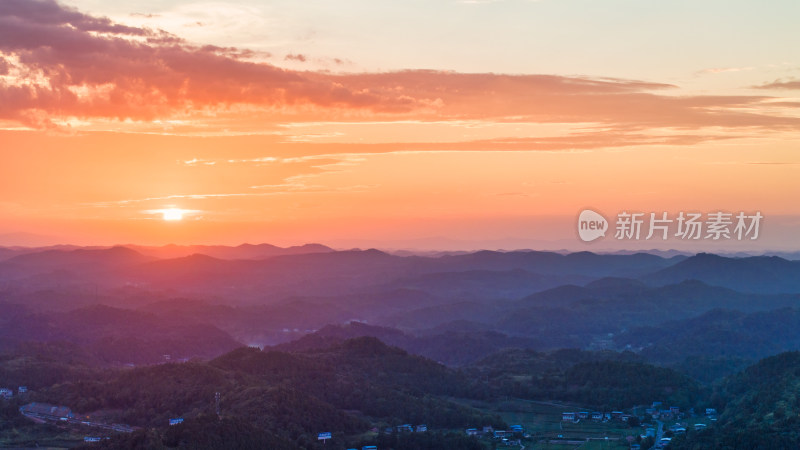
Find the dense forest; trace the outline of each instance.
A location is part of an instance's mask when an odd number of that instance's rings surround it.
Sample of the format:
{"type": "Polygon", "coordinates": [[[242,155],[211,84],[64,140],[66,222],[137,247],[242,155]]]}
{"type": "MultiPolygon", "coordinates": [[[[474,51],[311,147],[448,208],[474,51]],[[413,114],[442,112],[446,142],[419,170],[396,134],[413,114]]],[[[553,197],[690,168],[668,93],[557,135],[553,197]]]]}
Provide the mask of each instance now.
{"type": "MultiPolygon", "coordinates": [[[[719,422],[703,432],[690,429],[686,435],[675,436],[670,448],[795,448],[800,442],[796,429],[800,415],[796,394],[800,381],[800,352],[790,352],[767,358],[709,386],[673,369],[650,365],[631,352],[568,350],[544,352],[523,349],[502,351],[462,369],[453,369],[368,337],[348,339],[330,346],[283,352],[243,347],[209,361],[167,363],[137,368],[109,368],[94,364],[88,356],[65,353],[63,347],[39,344],[23,346],[0,359],[0,370],[7,381],[27,380],[32,388],[25,400],[69,405],[79,417],[84,414],[100,415],[104,420],[141,427],[131,434],[117,434],[99,444],[103,448],[234,448],[318,448],[317,432],[332,431],[337,442],[325,448],[376,444],[395,449],[484,448],[486,443],[463,434],[464,428],[490,426],[502,430],[508,426],[500,417],[450,400],[456,397],[481,402],[515,398],[548,401],[565,401],[602,411],[625,410],[657,400],[682,409],[714,407],[720,412],[719,422]],[[426,433],[384,433],[382,429],[405,423],[428,425],[426,433]],[[215,392],[220,392],[220,419],[215,415],[215,392]],[[184,417],[182,425],[166,426],[169,418],[184,417]]],[[[65,432],[50,425],[37,425],[18,414],[22,398],[2,402],[2,435],[6,439],[53,437],[65,432]]]]}
{"type": "Polygon", "coordinates": [[[712,448],[747,449],[759,448],[770,449],[793,449],[800,448],[800,399],[797,394],[800,387],[800,352],[793,351],[766,358],[715,385],[709,401],[722,412],[717,425],[701,432],[692,432],[673,441],[670,448],[698,450],[712,448]]]}
{"type": "Polygon", "coordinates": [[[697,381],[670,368],[654,366],[643,362],[634,353],[594,352],[575,350],[563,350],[545,354],[527,350],[512,350],[499,353],[468,368],[466,372],[487,380],[491,392],[496,395],[536,400],[557,400],[579,403],[605,412],[635,405],[643,405],[656,400],[685,408],[693,407],[702,396],[702,389],[697,381]]]}
{"type": "MultiPolygon", "coordinates": [[[[316,446],[316,433],[329,430],[349,440],[377,426],[384,427],[406,423],[425,424],[432,430],[429,437],[418,445],[432,445],[439,440],[462,442],[446,435],[445,430],[490,426],[501,429],[507,426],[499,417],[449,401],[448,397],[479,398],[487,395],[487,390],[477,389],[464,374],[426,359],[386,345],[374,338],[355,338],[328,349],[294,354],[248,348],[240,348],[208,362],[169,363],[130,369],[85,369],[79,375],[66,372],[61,377],[43,378],[39,388],[28,396],[31,400],[71,406],[78,415],[102,411],[105,421],[140,426],[143,430],[109,441],[109,446],[158,441],[169,447],[193,438],[191,447],[214,448],[213,433],[199,423],[215,415],[215,392],[221,393],[221,415],[225,424],[236,423],[234,428],[250,436],[241,442],[245,449],[267,441],[303,448],[316,446]],[[156,432],[176,416],[187,419],[182,426],[156,432]],[[207,430],[198,435],[193,427],[207,430]],[[260,430],[251,436],[250,430],[260,430]]],[[[64,365],[51,359],[52,366],[43,366],[43,372],[60,372],[64,365]]]]}

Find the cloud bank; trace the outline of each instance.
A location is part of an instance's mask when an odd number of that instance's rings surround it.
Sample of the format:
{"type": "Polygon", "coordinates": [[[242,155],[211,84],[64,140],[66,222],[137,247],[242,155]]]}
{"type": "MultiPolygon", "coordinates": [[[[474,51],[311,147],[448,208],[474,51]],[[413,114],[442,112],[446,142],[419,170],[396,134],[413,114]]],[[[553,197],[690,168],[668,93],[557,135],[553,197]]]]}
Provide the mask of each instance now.
{"type": "MultiPolygon", "coordinates": [[[[0,3],[0,118],[39,128],[52,126],[53,120],[67,118],[148,121],[177,117],[207,118],[239,114],[245,120],[278,121],[415,119],[428,120],[496,119],[539,122],[581,122],[602,123],[621,128],[676,127],[765,127],[771,129],[798,129],[800,119],[784,114],[774,114],[777,103],[770,103],[771,111],[759,109],[774,98],[766,96],[680,96],[675,85],[632,80],[549,75],[514,75],[413,70],[399,72],[339,74],[290,70],[253,60],[249,50],[194,44],[162,31],[123,25],[60,5],[53,0],[5,0],[0,3]]],[[[782,107],[796,109],[796,105],[788,103],[782,107]]]]}

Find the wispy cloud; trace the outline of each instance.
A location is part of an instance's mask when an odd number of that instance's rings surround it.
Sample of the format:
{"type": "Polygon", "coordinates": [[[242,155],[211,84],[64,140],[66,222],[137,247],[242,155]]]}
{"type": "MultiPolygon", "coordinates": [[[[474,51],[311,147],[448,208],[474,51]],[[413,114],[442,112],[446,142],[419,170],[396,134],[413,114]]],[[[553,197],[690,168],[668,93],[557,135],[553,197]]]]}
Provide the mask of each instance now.
{"type": "Polygon", "coordinates": [[[224,162],[235,164],[236,163],[255,163],[260,165],[265,164],[273,163],[282,161],[282,159],[277,157],[267,156],[262,157],[253,158],[235,159],[228,159],[224,162]]]}
{"type": "Polygon", "coordinates": [[[789,79],[787,80],[776,80],[772,82],[759,85],[753,87],[760,89],[772,89],[795,90],[800,90],[800,80],[796,79],[789,79]]]}
{"type": "MultiPolygon", "coordinates": [[[[244,192],[212,193],[192,194],[180,194],[117,200],[84,204],[83,206],[98,208],[112,208],[139,204],[181,200],[201,200],[225,198],[264,197],[302,193],[311,194],[346,192],[365,192],[380,186],[376,184],[368,185],[364,184],[347,186],[339,186],[331,187],[319,185],[308,185],[301,183],[290,182],[290,183],[256,186],[251,186],[252,191],[244,192]]],[[[167,208],[159,208],[140,211],[146,214],[162,214],[167,208]]],[[[201,213],[201,210],[181,210],[193,214],[201,213]]]]}
{"type": "MultiPolygon", "coordinates": [[[[203,200],[232,198],[265,197],[296,194],[317,194],[357,192],[365,192],[378,188],[379,184],[360,184],[329,186],[316,181],[322,174],[338,171],[366,160],[367,154],[326,154],[286,158],[264,157],[230,160],[209,160],[193,159],[181,162],[190,166],[200,164],[215,166],[220,169],[222,164],[253,164],[260,165],[267,161],[288,164],[300,164],[304,172],[284,177],[280,183],[246,186],[247,191],[242,191],[243,186],[239,186],[239,190],[230,192],[186,193],[86,203],[83,207],[100,208],[112,208],[127,207],[144,204],[162,204],[166,202],[177,202],[183,200],[203,200]]],[[[169,206],[143,210],[142,213],[157,215],[175,206],[169,206]]],[[[191,216],[203,212],[199,210],[181,210],[191,216]]]]}
{"type": "Polygon", "coordinates": [[[728,73],[748,71],[754,70],[754,67],[720,67],[718,68],[709,68],[698,71],[696,74],[701,75],[728,73]]]}
{"type": "Polygon", "coordinates": [[[212,166],[217,164],[217,162],[212,160],[207,160],[195,158],[194,158],[190,160],[186,160],[182,161],[182,163],[188,166],[203,165],[212,166]]]}

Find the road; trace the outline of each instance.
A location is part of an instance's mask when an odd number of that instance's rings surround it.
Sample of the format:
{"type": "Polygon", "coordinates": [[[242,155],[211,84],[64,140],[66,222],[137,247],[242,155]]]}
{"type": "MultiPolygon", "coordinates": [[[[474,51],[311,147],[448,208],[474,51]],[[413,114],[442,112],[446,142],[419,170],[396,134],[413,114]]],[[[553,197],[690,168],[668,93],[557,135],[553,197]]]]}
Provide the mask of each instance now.
{"type": "Polygon", "coordinates": [[[98,422],[84,421],[78,418],[62,418],[25,411],[21,413],[24,416],[39,423],[49,422],[47,423],[61,424],[82,425],[92,427],[121,432],[129,433],[135,430],[135,428],[124,424],[110,424],[98,422]]]}
{"type": "Polygon", "coordinates": [[[651,449],[652,450],[659,448],[658,445],[663,437],[664,430],[663,429],[664,423],[661,421],[657,420],[658,427],[657,427],[655,440],[654,445],[651,449]]]}

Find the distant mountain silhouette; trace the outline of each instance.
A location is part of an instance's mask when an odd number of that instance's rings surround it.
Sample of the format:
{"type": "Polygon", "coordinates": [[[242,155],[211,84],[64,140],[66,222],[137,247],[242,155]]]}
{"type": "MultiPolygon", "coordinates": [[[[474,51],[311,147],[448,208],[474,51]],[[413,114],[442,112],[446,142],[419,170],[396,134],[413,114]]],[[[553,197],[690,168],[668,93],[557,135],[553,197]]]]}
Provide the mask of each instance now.
{"type": "Polygon", "coordinates": [[[582,284],[592,280],[591,276],[577,275],[544,275],[518,268],[507,270],[470,270],[455,272],[435,272],[396,280],[386,286],[405,287],[418,289],[444,296],[468,298],[516,298],[535,292],[557,287],[566,284],[575,283],[582,284]]]}
{"type": "Polygon", "coordinates": [[[49,250],[19,255],[7,260],[5,264],[36,268],[81,268],[87,266],[94,268],[105,268],[143,263],[154,259],[129,248],[121,246],[116,246],[105,249],[85,249],[81,248],[73,250],[49,250]]]}
{"type": "Polygon", "coordinates": [[[733,258],[704,253],[700,253],[674,265],[641,277],[643,281],[653,284],[672,284],[691,279],[699,280],[711,285],[720,286],[745,292],[770,293],[795,293],[800,292],[800,261],[789,261],[779,257],[757,257],[733,258]]]}
{"type": "Polygon", "coordinates": [[[286,255],[334,252],[332,248],[319,244],[306,244],[298,246],[280,247],[265,243],[260,244],[243,244],[236,246],[208,245],[177,245],[173,244],[159,247],[149,246],[138,246],[134,245],[128,246],[143,254],[164,259],[185,257],[194,254],[201,254],[221,259],[263,259],[275,256],[286,255]]]}
{"type": "Polygon", "coordinates": [[[494,251],[480,251],[463,255],[443,256],[438,259],[440,263],[453,269],[464,270],[507,270],[519,268],[542,274],[563,274],[583,275],[596,277],[615,276],[631,277],[646,274],[670,266],[683,257],[677,257],[668,259],[645,253],[638,253],[630,255],[597,254],[589,252],[583,252],[564,254],[550,252],[528,251],[498,252],[494,251]]]}

